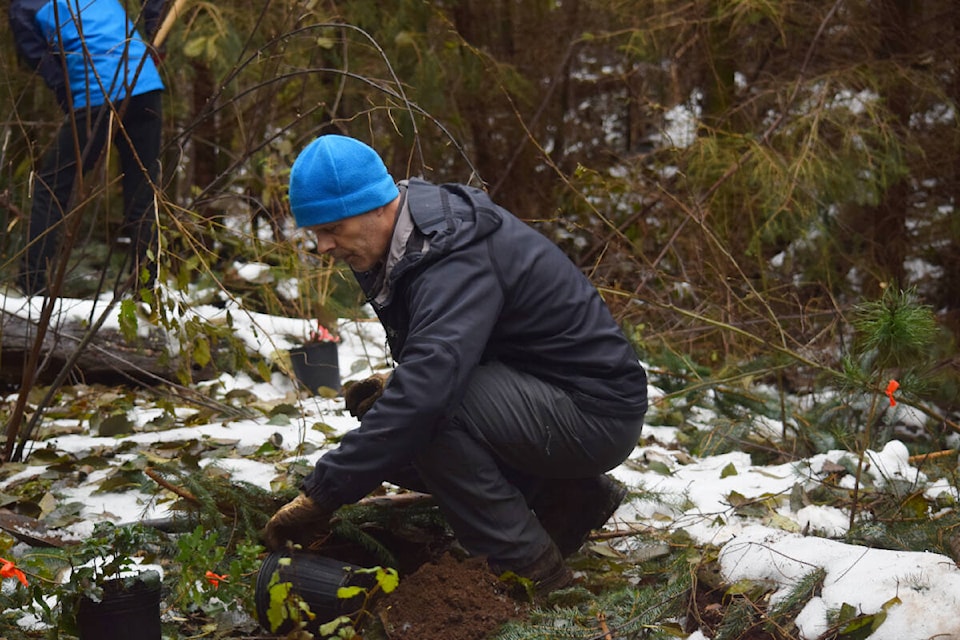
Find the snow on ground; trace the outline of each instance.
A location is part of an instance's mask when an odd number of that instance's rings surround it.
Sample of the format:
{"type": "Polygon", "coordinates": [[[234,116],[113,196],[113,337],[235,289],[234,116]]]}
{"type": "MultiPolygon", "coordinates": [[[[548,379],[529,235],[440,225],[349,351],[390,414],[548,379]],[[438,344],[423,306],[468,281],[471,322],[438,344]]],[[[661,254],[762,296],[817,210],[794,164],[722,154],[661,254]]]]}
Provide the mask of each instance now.
{"type": "MultiPolygon", "coordinates": [[[[755,467],[746,453],[736,452],[698,459],[668,446],[675,442],[676,428],[651,424],[645,428],[645,443],[612,473],[635,490],[635,496],[621,507],[609,526],[637,526],[686,531],[696,542],[720,546],[719,565],[725,581],[764,581],[775,586],[774,601],[783,597],[798,580],[819,566],[827,572],[821,593],[810,601],[797,620],[800,638],[812,640],[827,629],[827,614],[846,604],[867,615],[887,609],[886,619],[870,637],[874,640],[919,640],[929,638],[960,638],[960,623],[955,613],[960,603],[960,570],[950,558],[934,553],[898,552],[846,544],[833,540],[846,532],[849,515],[834,508],[812,505],[792,510],[790,496],[796,485],[813,487],[824,474],[824,465],[854,457],[847,451],[833,451],[789,464],[755,467]],[[731,495],[771,505],[766,517],[747,517],[735,513],[731,495]]],[[[340,435],[359,424],[343,410],[342,398],[303,397],[285,374],[275,373],[270,383],[255,382],[245,375],[225,375],[209,384],[224,392],[242,390],[252,392],[261,403],[295,402],[300,414],[289,419],[263,416],[157,431],[147,427],[158,414],[154,407],[135,408],[128,417],[139,428],[136,433],[114,438],[91,435],[85,431],[55,436],[34,445],[82,455],[130,440],[145,444],[197,439],[221,444],[232,454],[203,460],[202,464],[216,464],[236,479],[267,489],[278,475],[277,465],[297,460],[312,464],[323,452],[328,441],[324,429],[340,435]],[[255,450],[269,440],[289,454],[282,461],[263,462],[243,457],[243,452],[255,450]]],[[[108,470],[92,471],[83,485],[61,490],[60,503],[83,502],[84,522],[70,527],[72,535],[85,536],[98,521],[126,522],[168,516],[167,502],[134,490],[115,493],[93,491],[108,470]]],[[[384,332],[375,321],[344,321],[340,323],[339,360],[342,380],[361,379],[386,363],[384,332]]],[[[313,327],[310,322],[248,314],[228,303],[237,335],[250,347],[269,357],[298,343],[313,327]]],[[[933,494],[955,489],[941,482],[928,485],[925,476],[910,465],[905,445],[893,440],[882,451],[870,452],[866,471],[876,483],[907,480],[933,494]]],[[[7,313],[40,313],[37,305],[18,298],[0,298],[0,304],[7,313]]],[[[87,318],[95,311],[89,301],[61,301],[62,313],[87,318]]],[[[46,466],[34,463],[0,483],[0,491],[28,475],[42,473],[46,466]]],[[[199,307],[192,311],[210,319],[226,314],[222,307],[199,307]]],[[[637,536],[612,543],[624,552],[637,536]]],[[[665,394],[653,385],[648,391],[654,403],[665,394]]],[[[781,424],[766,425],[774,433],[781,431],[781,424]]],[[[690,635],[691,640],[705,637],[700,632],[690,635]]],[[[113,461],[124,462],[124,454],[118,454],[113,461]]]]}

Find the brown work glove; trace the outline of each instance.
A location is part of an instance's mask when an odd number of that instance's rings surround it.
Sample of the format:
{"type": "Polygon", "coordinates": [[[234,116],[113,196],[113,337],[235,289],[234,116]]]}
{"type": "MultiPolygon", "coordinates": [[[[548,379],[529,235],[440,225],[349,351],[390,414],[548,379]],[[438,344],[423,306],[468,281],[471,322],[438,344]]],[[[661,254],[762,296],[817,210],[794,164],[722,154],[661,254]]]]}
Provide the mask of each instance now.
{"type": "Polygon", "coordinates": [[[364,380],[348,382],[344,385],[343,394],[346,408],[353,417],[361,419],[381,395],[389,377],[388,373],[382,373],[370,377],[364,380]]]}
{"type": "Polygon", "coordinates": [[[261,534],[266,547],[273,551],[284,549],[289,541],[307,548],[313,542],[329,533],[329,523],[332,512],[319,507],[311,498],[302,493],[296,498],[279,509],[269,520],[261,534]]]}

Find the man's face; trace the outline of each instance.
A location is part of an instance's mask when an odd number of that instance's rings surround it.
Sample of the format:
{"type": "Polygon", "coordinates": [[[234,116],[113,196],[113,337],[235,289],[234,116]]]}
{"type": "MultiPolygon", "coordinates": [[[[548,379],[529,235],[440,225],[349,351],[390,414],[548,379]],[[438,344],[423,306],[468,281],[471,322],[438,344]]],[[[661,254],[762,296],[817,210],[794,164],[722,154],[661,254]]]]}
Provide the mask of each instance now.
{"type": "Polygon", "coordinates": [[[389,246],[393,226],[385,212],[383,207],[366,213],[325,224],[308,227],[316,236],[318,250],[322,253],[332,255],[335,259],[343,261],[355,271],[360,272],[368,271],[375,267],[385,255],[389,246]]]}

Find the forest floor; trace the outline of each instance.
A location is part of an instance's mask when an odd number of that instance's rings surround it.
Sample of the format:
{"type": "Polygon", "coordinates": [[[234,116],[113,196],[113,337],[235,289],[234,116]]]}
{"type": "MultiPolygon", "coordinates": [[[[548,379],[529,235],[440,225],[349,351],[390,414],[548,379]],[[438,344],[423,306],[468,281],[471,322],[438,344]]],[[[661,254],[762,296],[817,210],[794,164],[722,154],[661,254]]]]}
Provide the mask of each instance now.
{"type": "MultiPolygon", "coordinates": [[[[630,495],[609,523],[568,561],[579,582],[539,603],[488,573],[479,561],[462,561],[439,531],[413,538],[420,550],[385,545],[400,556],[398,588],[373,602],[361,631],[364,640],[429,638],[519,640],[565,639],[604,640],[729,637],[742,640],[773,639],[903,640],[960,636],[960,625],[950,613],[960,599],[960,572],[953,532],[960,530],[960,484],[955,471],[960,438],[950,437],[936,444],[954,449],[931,457],[925,417],[904,403],[882,404],[888,439],[872,449],[850,450],[824,431],[816,451],[795,454],[784,439],[802,428],[811,436],[810,407],[838,408],[855,427],[862,398],[822,389],[802,398],[784,396],[762,385],[682,394],[675,371],[651,369],[646,427],[632,455],[611,473],[630,488],[630,495]]],[[[268,638],[248,605],[263,549],[233,567],[222,554],[239,540],[250,542],[279,499],[293,492],[318,458],[357,425],[338,396],[305,394],[278,365],[257,379],[238,372],[183,389],[71,384],[59,389],[22,461],[0,465],[0,509],[32,519],[78,543],[95,538],[95,525],[167,520],[182,508],[187,491],[197,493],[222,481],[255,488],[267,503],[229,502],[237,517],[195,530],[166,535],[174,554],[137,553],[139,561],[157,563],[164,574],[163,626],[169,638],[268,638]],[[171,486],[159,485],[149,470],[163,469],[171,486]],[[203,576],[209,572],[232,577],[219,586],[203,576]],[[243,507],[254,517],[243,523],[243,507]],[[226,539],[212,534],[226,528],[226,539]]],[[[0,638],[48,638],[57,619],[55,592],[63,587],[41,562],[53,553],[7,533],[0,533],[0,555],[25,571],[29,590],[7,576],[0,583],[0,638]]],[[[346,320],[338,327],[341,379],[358,379],[388,367],[378,324],[346,320]]],[[[254,315],[256,330],[241,323],[247,317],[233,310],[231,334],[267,359],[295,345],[305,323],[254,315]]],[[[395,565],[332,552],[331,557],[365,567],[395,565]]],[[[0,419],[10,415],[18,395],[0,397],[0,419]]],[[[195,307],[217,321],[224,309],[195,307]]],[[[45,388],[29,395],[28,410],[33,411],[45,388]]],[[[380,531],[409,534],[394,522],[380,531]]],[[[90,317],[90,309],[78,305],[78,318],[90,317]]]]}

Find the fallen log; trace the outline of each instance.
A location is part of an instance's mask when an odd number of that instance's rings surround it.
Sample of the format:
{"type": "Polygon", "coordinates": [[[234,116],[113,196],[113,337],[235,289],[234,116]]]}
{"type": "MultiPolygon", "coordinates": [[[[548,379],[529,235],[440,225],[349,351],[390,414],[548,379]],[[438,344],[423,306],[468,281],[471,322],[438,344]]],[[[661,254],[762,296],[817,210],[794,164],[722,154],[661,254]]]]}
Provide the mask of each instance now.
{"type": "Polygon", "coordinates": [[[48,528],[45,523],[35,518],[16,513],[4,508],[0,508],[0,529],[6,532],[20,541],[35,547],[53,547],[60,548],[78,543],[79,540],[69,537],[65,532],[48,528]]]}
{"type": "MultiPolygon", "coordinates": [[[[144,336],[141,331],[132,343],[117,330],[105,327],[100,329],[79,356],[70,374],[77,381],[108,384],[129,381],[147,384],[176,380],[176,362],[166,357],[166,337],[160,329],[152,329],[144,336]]],[[[24,363],[36,340],[37,328],[35,319],[3,310],[0,314],[0,384],[17,385],[21,382],[24,363]]],[[[48,328],[41,347],[41,367],[38,373],[38,382],[48,385],[73,356],[88,330],[88,324],[74,319],[60,319],[48,328]]]]}

